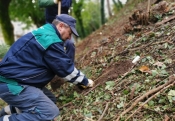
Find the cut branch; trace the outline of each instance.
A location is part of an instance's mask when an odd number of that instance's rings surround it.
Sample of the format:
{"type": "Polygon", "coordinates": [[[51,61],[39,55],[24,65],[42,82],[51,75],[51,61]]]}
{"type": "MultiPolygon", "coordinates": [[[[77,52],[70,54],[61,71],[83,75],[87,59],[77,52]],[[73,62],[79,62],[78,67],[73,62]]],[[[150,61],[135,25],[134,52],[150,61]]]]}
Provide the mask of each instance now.
{"type": "Polygon", "coordinates": [[[149,91],[134,101],[134,102],[131,106],[121,113],[121,115],[119,116],[118,117],[116,121],[119,121],[120,119],[120,117],[121,117],[130,111],[141,101],[147,97],[150,97],[148,96],[154,94],[159,91],[163,88],[172,83],[173,83],[175,78],[174,79],[174,75],[172,75],[171,77],[170,75],[169,81],[166,83],[156,88],[149,91]]]}
{"type": "Polygon", "coordinates": [[[134,111],[135,112],[131,114],[125,121],[126,121],[130,118],[138,111],[147,103],[152,99],[154,98],[159,94],[168,88],[174,86],[175,82],[173,82],[173,83],[168,85],[155,94],[153,95],[142,104],[138,109],[134,111]]]}
{"type": "Polygon", "coordinates": [[[106,104],[106,106],[102,114],[98,120],[98,121],[102,121],[101,120],[105,114],[105,112],[106,112],[108,108],[109,102],[106,104]]]}
{"type": "Polygon", "coordinates": [[[160,26],[161,25],[174,19],[175,19],[175,16],[173,16],[168,19],[166,19],[160,22],[156,23],[156,26],[160,26]]]}

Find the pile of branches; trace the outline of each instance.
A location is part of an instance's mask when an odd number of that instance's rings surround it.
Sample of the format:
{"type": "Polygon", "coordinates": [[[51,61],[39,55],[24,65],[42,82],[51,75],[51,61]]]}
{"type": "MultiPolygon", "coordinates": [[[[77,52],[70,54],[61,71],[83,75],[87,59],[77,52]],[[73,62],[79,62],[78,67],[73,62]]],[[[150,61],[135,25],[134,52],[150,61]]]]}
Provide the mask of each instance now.
{"type": "MultiPolygon", "coordinates": [[[[169,2],[171,3],[169,3],[165,1],[162,1],[152,5],[150,9],[149,10],[149,6],[147,11],[145,10],[137,10],[129,17],[129,21],[128,24],[126,24],[123,28],[123,29],[125,33],[132,33],[137,31],[141,31],[141,30],[144,25],[153,24],[154,24],[160,20],[165,18],[166,19],[167,14],[173,14],[172,11],[175,10],[175,3],[169,2]]],[[[157,25],[161,25],[161,23],[157,23],[157,25]]],[[[174,17],[173,18],[174,20],[174,17]]]]}

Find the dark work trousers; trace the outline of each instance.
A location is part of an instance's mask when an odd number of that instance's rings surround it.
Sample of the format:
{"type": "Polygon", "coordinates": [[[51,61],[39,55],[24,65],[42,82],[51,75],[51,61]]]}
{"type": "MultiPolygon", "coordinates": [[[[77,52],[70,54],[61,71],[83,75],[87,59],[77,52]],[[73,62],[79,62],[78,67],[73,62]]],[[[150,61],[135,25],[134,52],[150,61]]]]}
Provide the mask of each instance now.
{"type": "Polygon", "coordinates": [[[11,106],[16,107],[18,108],[20,113],[12,113],[9,115],[5,115],[1,117],[0,116],[0,121],[49,121],[53,119],[59,115],[59,110],[55,103],[53,103],[57,101],[56,100],[54,96],[50,91],[45,88],[42,90],[35,87],[26,85],[21,85],[25,88],[19,93],[21,94],[15,95],[10,92],[6,83],[0,83],[0,98],[10,105],[11,106]],[[50,99],[51,97],[52,99],[52,100],[50,99]]]}

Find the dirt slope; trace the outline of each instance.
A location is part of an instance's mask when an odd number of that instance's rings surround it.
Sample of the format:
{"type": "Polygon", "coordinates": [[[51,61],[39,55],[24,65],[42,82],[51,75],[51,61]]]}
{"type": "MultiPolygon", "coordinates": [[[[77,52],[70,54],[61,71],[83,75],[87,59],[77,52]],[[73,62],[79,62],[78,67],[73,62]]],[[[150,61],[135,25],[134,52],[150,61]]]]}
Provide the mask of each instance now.
{"type": "MultiPolygon", "coordinates": [[[[161,24],[161,20],[159,20],[153,21],[151,17],[143,17],[144,14],[146,14],[148,2],[146,1],[142,1],[144,2],[139,3],[134,10],[126,15],[123,15],[117,22],[109,23],[106,24],[86,38],[83,41],[76,45],[76,54],[77,54],[76,58],[77,66],[81,68],[81,69],[85,69],[88,67],[92,67],[95,72],[92,72],[92,78],[94,79],[98,79],[95,81],[102,80],[109,80],[117,78],[118,76],[123,74],[127,72],[134,64],[130,63],[134,58],[136,54],[132,51],[137,51],[137,50],[141,51],[146,47],[134,48],[129,46],[135,43],[136,43],[137,39],[141,39],[141,36],[152,36],[149,34],[155,34],[156,32],[157,31],[153,32],[154,29],[158,29],[161,27],[160,26],[156,24],[161,24]],[[103,75],[103,79],[101,76],[99,79],[96,78],[100,75],[96,75],[96,70],[98,70],[98,68],[101,72],[100,76],[101,75],[103,75]],[[136,17],[132,20],[128,19],[134,16],[136,17]],[[138,16],[138,14],[139,9],[141,11],[138,16]],[[136,24],[131,25],[134,21],[135,23],[136,24]],[[118,59],[118,57],[123,59],[122,60],[118,59]],[[144,20],[146,19],[151,19],[149,20],[144,20]],[[121,66],[122,68],[119,67],[121,66]]],[[[161,8],[157,10],[158,14],[162,14],[162,19],[166,19],[166,15],[170,9],[168,5],[164,8],[162,7],[165,5],[161,3],[159,4],[155,4],[161,8]],[[168,9],[167,11],[163,10],[168,9]]],[[[153,4],[156,0],[150,2],[150,9],[151,13],[155,12],[152,9],[155,5],[153,4]]],[[[168,22],[172,22],[171,17],[173,18],[174,14],[168,16],[171,19],[168,22]]],[[[162,20],[162,24],[166,24],[167,23],[162,20]]],[[[172,9],[174,9],[173,6],[175,5],[171,5],[172,9]]],[[[147,42],[145,42],[141,44],[147,44],[147,42]]],[[[111,19],[115,19],[115,16],[112,18],[111,19]]],[[[168,0],[167,2],[166,4],[168,4],[168,0]]]]}

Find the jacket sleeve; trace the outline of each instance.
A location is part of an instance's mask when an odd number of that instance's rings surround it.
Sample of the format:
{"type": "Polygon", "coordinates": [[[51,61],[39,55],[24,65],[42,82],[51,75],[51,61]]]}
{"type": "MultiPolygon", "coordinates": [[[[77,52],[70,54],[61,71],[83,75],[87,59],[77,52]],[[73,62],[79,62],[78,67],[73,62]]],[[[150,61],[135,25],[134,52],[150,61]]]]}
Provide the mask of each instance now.
{"type": "MultiPolygon", "coordinates": [[[[55,5],[54,0],[38,0],[39,4],[39,7],[46,7],[50,6],[55,5]]],[[[70,8],[72,3],[72,0],[61,0],[61,7],[65,7],[70,8]]]]}
{"type": "Polygon", "coordinates": [[[39,7],[44,7],[51,6],[55,4],[54,1],[55,0],[38,0],[39,4],[39,7]]]}
{"type": "Polygon", "coordinates": [[[71,58],[74,63],[75,53],[75,46],[73,40],[74,39],[70,39],[70,40],[65,41],[64,44],[66,54],[71,58]]]}
{"type": "Polygon", "coordinates": [[[52,70],[52,71],[60,77],[61,77],[70,82],[76,84],[81,84],[87,86],[88,82],[88,80],[84,74],[80,71],[76,69],[73,62],[68,56],[65,52],[64,50],[63,43],[57,43],[53,44],[47,49],[45,54],[44,59],[48,65],[52,70]]]}

